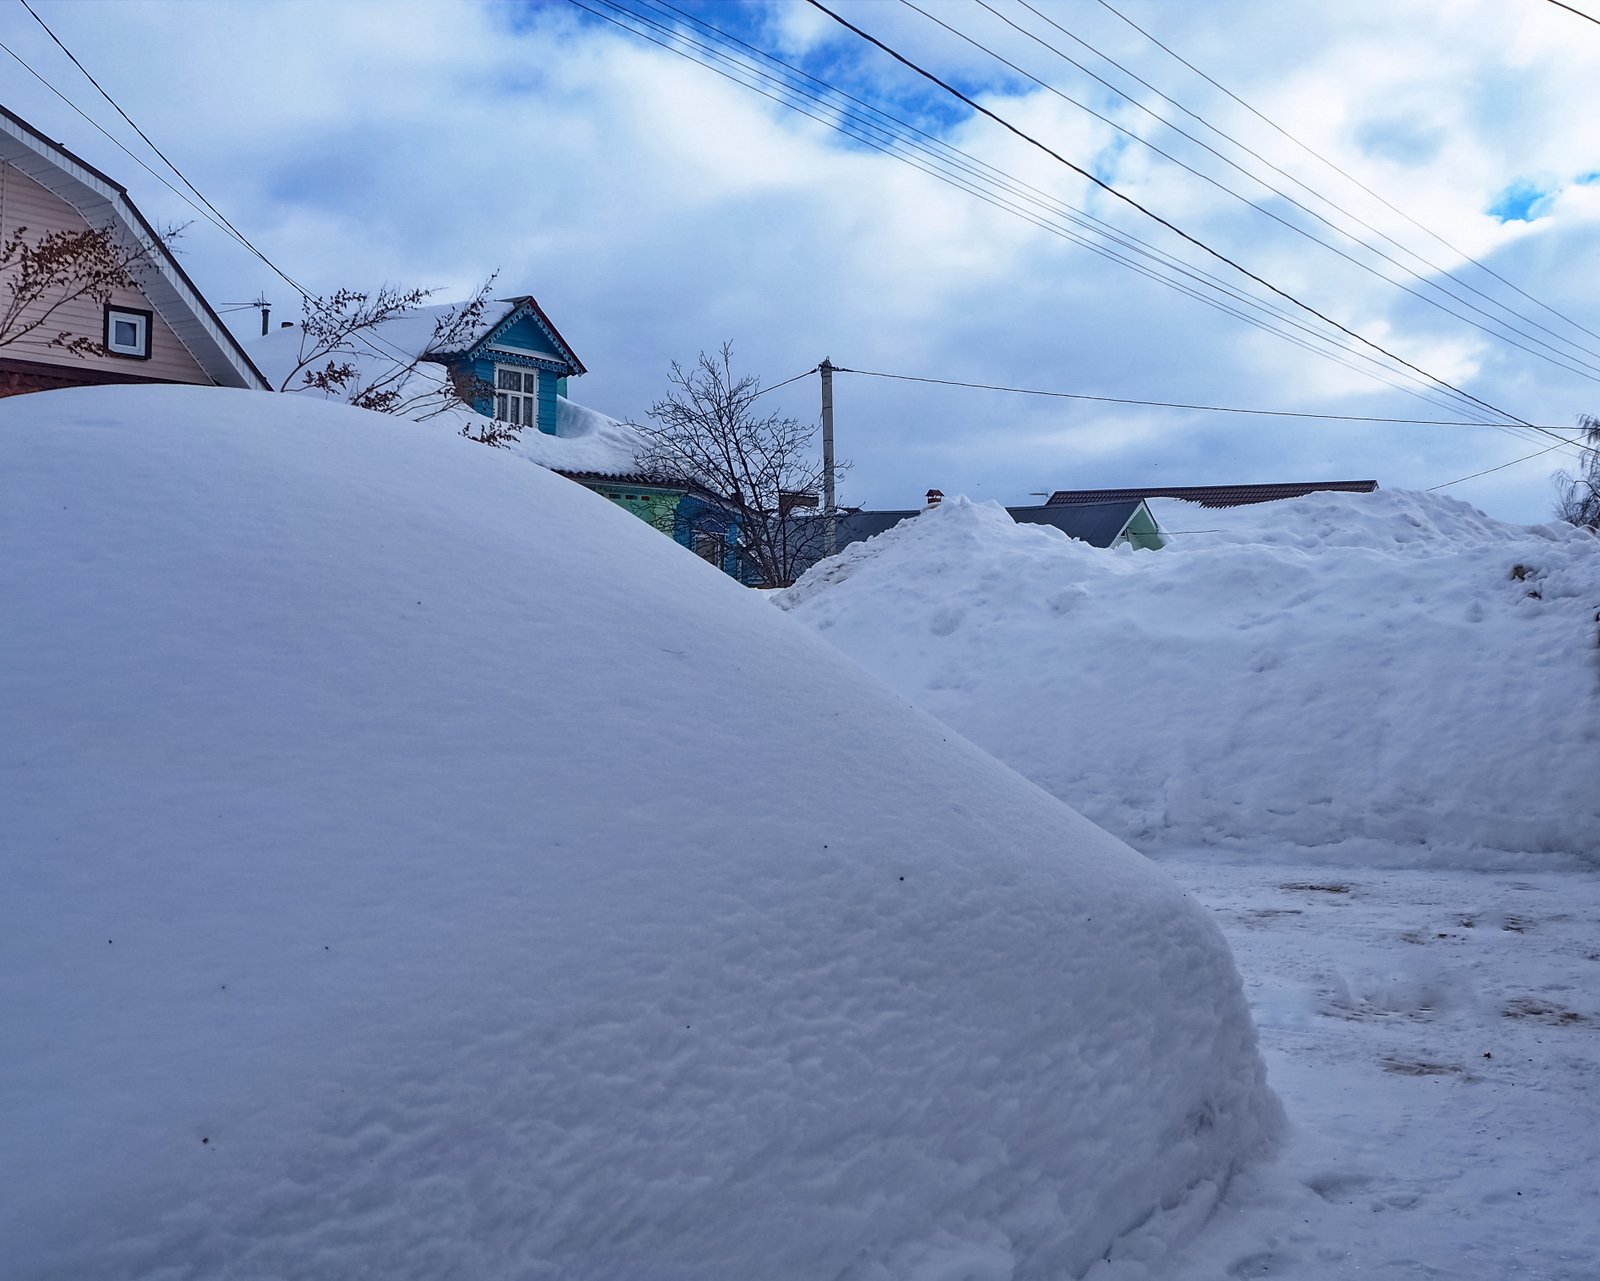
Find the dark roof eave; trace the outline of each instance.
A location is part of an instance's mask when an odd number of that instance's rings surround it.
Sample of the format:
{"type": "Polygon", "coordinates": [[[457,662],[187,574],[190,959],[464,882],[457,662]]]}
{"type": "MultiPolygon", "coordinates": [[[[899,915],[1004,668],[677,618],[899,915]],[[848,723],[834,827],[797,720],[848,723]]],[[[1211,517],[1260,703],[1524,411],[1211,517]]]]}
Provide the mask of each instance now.
{"type": "Polygon", "coordinates": [[[1371,493],[1379,488],[1377,480],[1360,480],[1233,485],[1150,487],[1094,490],[1063,490],[1052,493],[1045,504],[1051,507],[1125,501],[1142,501],[1152,498],[1169,498],[1195,502],[1202,506],[1217,507],[1239,506],[1306,496],[1320,492],[1371,493]]]}

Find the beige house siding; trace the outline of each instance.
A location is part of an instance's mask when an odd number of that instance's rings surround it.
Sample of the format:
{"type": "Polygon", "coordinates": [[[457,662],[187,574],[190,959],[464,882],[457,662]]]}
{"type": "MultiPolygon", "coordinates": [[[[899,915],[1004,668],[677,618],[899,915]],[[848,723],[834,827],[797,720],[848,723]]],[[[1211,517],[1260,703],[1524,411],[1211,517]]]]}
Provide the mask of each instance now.
{"type": "MultiPolygon", "coordinates": [[[[144,360],[111,355],[76,357],[50,345],[50,338],[63,331],[100,342],[104,335],[104,309],[100,302],[81,298],[59,308],[45,325],[23,339],[0,347],[0,357],[80,369],[113,376],[183,383],[210,384],[212,380],[158,313],[152,316],[150,359],[144,360]]],[[[71,206],[12,166],[0,160],[0,237],[9,238],[17,227],[26,227],[29,241],[51,230],[85,230],[89,225],[71,206]]],[[[138,290],[117,290],[111,298],[112,305],[154,312],[151,302],[138,290]]]]}

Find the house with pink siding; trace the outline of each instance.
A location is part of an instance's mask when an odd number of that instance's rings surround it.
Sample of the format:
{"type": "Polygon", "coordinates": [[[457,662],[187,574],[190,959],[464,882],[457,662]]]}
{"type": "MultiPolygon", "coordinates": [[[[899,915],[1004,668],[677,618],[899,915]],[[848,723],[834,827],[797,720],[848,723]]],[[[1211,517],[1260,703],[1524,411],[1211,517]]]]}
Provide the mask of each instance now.
{"type": "MultiPolygon", "coordinates": [[[[0,396],[84,384],[156,382],[268,389],[266,380],[120,185],[0,106],[0,247],[19,242],[38,246],[40,238],[54,232],[105,231],[138,261],[133,287],[112,289],[109,298],[75,297],[56,308],[47,323],[21,334],[16,319],[0,337],[0,396]]],[[[8,262],[0,253],[0,316],[18,299],[15,253],[8,262]]],[[[31,303],[36,313],[46,300],[31,303]]]]}

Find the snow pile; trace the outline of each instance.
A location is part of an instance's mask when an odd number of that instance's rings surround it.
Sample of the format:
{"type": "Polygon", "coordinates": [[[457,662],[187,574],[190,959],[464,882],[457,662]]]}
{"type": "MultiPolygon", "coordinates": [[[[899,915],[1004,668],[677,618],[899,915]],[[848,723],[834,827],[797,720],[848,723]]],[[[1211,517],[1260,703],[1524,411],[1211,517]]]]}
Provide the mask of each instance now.
{"type": "Polygon", "coordinates": [[[815,568],[778,601],[917,703],[1115,833],[1142,843],[1275,842],[1358,851],[1369,841],[1479,858],[1475,851],[1600,855],[1600,676],[1595,645],[1600,598],[1600,540],[1566,525],[1513,528],[1446,497],[1383,491],[1368,495],[1329,494],[1224,511],[1163,502],[1157,517],[1174,538],[1162,552],[1097,551],[1045,527],[1014,525],[998,507],[953,501],[815,568]]]}
{"type": "Polygon", "coordinates": [[[300,398],[154,385],[51,392],[0,401],[0,809],[6,814],[0,922],[0,1236],[9,1278],[355,1276],[402,1278],[1006,1277],[1079,1275],[1108,1253],[1136,1273],[1192,1224],[1277,1123],[1233,963],[1213,921],[1147,861],[871,680],[819,639],[634,517],[549,471],[424,426],[300,398]]]}

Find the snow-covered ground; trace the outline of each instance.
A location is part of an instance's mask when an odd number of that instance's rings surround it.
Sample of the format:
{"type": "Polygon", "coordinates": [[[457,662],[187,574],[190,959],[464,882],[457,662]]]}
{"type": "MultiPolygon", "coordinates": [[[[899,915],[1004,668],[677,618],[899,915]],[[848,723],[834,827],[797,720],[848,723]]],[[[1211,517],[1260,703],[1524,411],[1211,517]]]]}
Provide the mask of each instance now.
{"type": "MultiPolygon", "coordinates": [[[[778,599],[896,688],[1141,847],[1215,912],[1243,973],[1270,1070],[1292,1125],[1279,1157],[1236,1178],[1202,1235],[1155,1274],[1183,1281],[1254,1277],[1586,1281],[1600,1277],[1600,948],[1600,541],[1566,527],[1507,527],[1447,498],[1377,492],[1220,511],[1161,504],[1174,545],[1158,553],[1101,552],[959,501],[841,554],[778,599]]],[[[1129,1241],[1130,1262],[1101,1265],[1095,1279],[1151,1275],[1129,1241]]]]}
{"type": "Polygon", "coordinates": [[[1279,1128],[1238,976],[1216,922],[1158,868],[862,672],[807,629],[607,501],[517,456],[426,426],[287,395],[150,386],[83,388],[0,400],[0,1276],[11,1278],[679,1278],[982,1281],[1162,1267],[1279,1128]]]}
{"type": "Polygon", "coordinates": [[[1236,1179],[1216,1218],[1170,1272],[1175,1281],[1272,1276],[1307,1281],[1449,1278],[1453,1281],[1595,1281],[1600,1265],[1600,879],[1587,872],[1318,867],[1277,848],[1246,858],[1205,849],[1162,854],[1159,864],[1216,912],[1245,978],[1273,1084],[1292,1121],[1281,1158],[1236,1179]]]}

